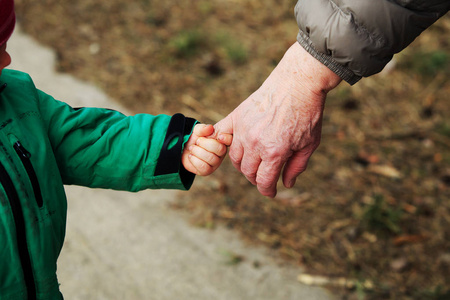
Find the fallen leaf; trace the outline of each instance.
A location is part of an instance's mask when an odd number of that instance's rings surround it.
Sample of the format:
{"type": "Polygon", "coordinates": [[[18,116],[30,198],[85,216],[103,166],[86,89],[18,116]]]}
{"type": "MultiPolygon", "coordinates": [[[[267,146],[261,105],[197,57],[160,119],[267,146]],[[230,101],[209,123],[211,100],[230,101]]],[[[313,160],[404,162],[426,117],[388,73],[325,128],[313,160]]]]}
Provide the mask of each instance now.
{"type": "Polygon", "coordinates": [[[362,237],[371,243],[373,243],[377,242],[377,236],[373,234],[366,232],[365,231],[362,235],[362,237]]]}
{"type": "Polygon", "coordinates": [[[390,266],[393,271],[397,272],[401,272],[405,270],[408,267],[409,263],[406,258],[399,258],[394,260],[393,259],[390,263],[390,266]]]}
{"type": "Polygon", "coordinates": [[[402,208],[407,212],[413,214],[415,214],[417,211],[417,207],[406,203],[404,203],[403,205],[402,203],[402,208]]]}
{"type": "Polygon", "coordinates": [[[369,172],[387,177],[395,179],[399,179],[402,177],[400,172],[395,168],[391,166],[385,165],[369,165],[367,169],[368,171],[369,172]]]}
{"type": "Polygon", "coordinates": [[[315,286],[330,286],[345,287],[351,289],[355,287],[356,285],[360,284],[364,289],[369,290],[374,288],[373,282],[369,280],[366,280],[362,282],[352,279],[345,278],[343,277],[339,277],[335,278],[315,275],[303,274],[299,274],[297,278],[299,282],[300,282],[306,285],[315,286]]]}
{"type": "Polygon", "coordinates": [[[414,243],[418,243],[423,241],[427,239],[428,237],[424,235],[404,235],[394,238],[393,242],[395,246],[401,246],[407,244],[414,243]]]}

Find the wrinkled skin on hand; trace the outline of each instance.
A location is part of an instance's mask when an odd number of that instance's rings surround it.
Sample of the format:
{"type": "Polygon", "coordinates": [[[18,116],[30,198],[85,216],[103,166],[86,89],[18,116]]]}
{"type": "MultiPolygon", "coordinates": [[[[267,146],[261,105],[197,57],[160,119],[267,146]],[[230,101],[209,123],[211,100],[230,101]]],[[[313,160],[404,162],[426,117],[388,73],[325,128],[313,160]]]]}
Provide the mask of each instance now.
{"type": "Polygon", "coordinates": [[[259,89],[243,102],[229,115],[214,126],[216,135],[223,133],[233,133],[233,141],[230,148],[229,156],[235,168],[245,175],[252,184],[256,185],[260,193],[265,196],[274,197],[277,191],[276,185],[282,171],[283,184],[290,189],[295,183],[296,177],[306,169],[309,158],[320,143],[323,111],[327,93],[339,84],[340,78],[305,51],[299,44],[295,43],[286,53],[282,60],[259,89]]]}

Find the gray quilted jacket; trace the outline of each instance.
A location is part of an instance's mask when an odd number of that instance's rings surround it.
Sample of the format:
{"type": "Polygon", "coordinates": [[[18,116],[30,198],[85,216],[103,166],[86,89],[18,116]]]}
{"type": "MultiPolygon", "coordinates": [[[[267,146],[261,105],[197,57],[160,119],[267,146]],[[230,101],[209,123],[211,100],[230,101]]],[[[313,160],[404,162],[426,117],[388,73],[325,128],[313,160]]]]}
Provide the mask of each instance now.
{"type": "Polygon", "coordinates": [[[353,84],[362,78],[380,72],[391,59],[394,54],[399,52],[407,46],[423,31],[448,12],[450,8],[450,0],[299,0],[295,8],[295,13],[299,29],[297,40],[307,51],[347,82],[353,84]]]}

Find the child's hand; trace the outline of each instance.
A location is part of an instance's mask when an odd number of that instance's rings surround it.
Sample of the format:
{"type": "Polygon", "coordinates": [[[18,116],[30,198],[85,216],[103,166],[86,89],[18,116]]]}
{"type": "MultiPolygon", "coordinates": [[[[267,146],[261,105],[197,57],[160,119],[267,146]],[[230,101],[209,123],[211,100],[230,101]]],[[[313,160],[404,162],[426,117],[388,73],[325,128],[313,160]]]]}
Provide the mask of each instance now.
{"type": "Polygon", "coordinates": [[[206,176],[214,172],[221,164],[227,152],[227,146],[231,145],[232,139],[232,135],[222,134],[218,137],[219,140],[207,137],[214,133],[214,128],[212,125],[198,124],[194,127],[193,133],[186,144],[182,154],[182,163],[186,170],[197,175],[206,176]]]}

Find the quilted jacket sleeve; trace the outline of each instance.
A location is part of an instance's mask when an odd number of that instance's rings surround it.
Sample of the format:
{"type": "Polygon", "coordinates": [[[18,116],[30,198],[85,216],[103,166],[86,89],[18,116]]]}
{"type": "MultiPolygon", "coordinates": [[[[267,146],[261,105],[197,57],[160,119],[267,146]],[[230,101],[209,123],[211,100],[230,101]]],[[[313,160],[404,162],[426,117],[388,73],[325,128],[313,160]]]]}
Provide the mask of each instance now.
{"type": "Polygon", "coordinates": [[[350,84],[354,84],[360,79],[380,72],[391,59],[393,55],[408,46],[418,35],[450,10],[450,1],[446,0],[311,0],[298,0],[295,9],[295,13],[299,29],[297,40],[307,51],[350,84]]]}
{"type": "Polygon", "coordinates": [[[72,184],[96,188],[104,188],[120,190],[135,191],[146,189],[189,189],[195,176],[184,169],[181,163],[181,154],[184,146],[192,132],[193,127],[196,121],[178,114],[173,117],[166,115],[159,115],[139,114],[132,116],[126,116],[119,112],[100,108],[73,108],[65,103],[55,100],[51,96],[39,91],[40,110],[48,129],[48,134],[64,184],[72,184]]]}

